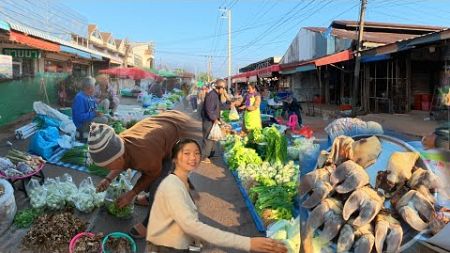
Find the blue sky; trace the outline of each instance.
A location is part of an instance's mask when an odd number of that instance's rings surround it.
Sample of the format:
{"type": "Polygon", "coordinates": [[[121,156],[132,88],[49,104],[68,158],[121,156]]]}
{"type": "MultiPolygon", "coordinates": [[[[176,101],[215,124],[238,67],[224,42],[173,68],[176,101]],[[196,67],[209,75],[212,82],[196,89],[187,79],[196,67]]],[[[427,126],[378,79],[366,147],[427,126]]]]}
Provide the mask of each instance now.
{"type": "MultiPolygon", "coordinates": [[[[207,55],[211,55],[214,76],[224,76],[227,72],[226,56],[227,52],[227,18],[221,18],[220,7],[232,8],[232,37],[233,73],[236,73],[238,68],[271,56],[282,56],[301,26],[328,26],[333,19],[357,20],[359,13],[359,0],[165,0],[61,0],[60,2],[86,17],[90,23],[96,23],[101,31],[112,32],[116,38],[127,38],[133,41],[151,41],[155,43],[155,53],[156,67],[184,68],[190,71],[203,72],[207,69],[207,55]]],[[[368,0],[366,20],[370,21],[450,26],[450,0],[368,0]]]]}

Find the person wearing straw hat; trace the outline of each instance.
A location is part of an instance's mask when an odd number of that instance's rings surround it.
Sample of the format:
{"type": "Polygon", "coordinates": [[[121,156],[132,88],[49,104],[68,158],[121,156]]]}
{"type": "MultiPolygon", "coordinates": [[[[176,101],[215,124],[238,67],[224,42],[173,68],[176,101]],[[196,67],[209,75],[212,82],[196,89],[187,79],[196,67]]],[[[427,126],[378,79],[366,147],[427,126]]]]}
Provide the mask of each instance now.
{"type": "MultiPolygon", "coordinates": [[[[88,148],[91,159],[95,164],[110,170],[109,174],[97,185],[97,191],[101,192],[106,190],[114,179],[122,172],[129,168],[139,171],[141,175],[133,189],[125,193],[117,199],[117,207],[121,208],[131,203],[138,194],[144,191],[148,191],[148,205],[151,207],[156,189],[163,178],[168,175],[172,164],[171,158],[171,149],[178,139],[184,137],[191,137],[195,132],[195,128],[192,123],[192,119],[187,115],[178,111],[166,111],[157,116],[144,119],[137,123],[132,127],[117,135],[112,127],[104,124],[92,124],[88,139],[88,148]]],[[[141,237],[145,236],[148,219],[141,224],[137,224],[131,234],[137,237],[141,237]]]]}

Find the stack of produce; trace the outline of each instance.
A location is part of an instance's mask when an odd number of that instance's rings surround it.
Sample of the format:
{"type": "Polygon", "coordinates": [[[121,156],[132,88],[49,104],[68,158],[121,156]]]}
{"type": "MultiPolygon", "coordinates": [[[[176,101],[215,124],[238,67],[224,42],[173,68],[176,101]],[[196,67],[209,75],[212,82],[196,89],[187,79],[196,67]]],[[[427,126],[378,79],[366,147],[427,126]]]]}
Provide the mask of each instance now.
{"type": "Polygon", "coordinates": [[[34,156],[27,153],[15,149],[11,149],[6,157],[0,157],[0,174],[8,178],[13,177],[23,177],[35,173],[35,170],[38,169],[41,164],[46,162],[39,156],[34,156]]]}
{"type": "Polygon", "coordinates": [[[132,253],[132,246],[129,240],[125,238],[121,237],[117,238],[111,237],[109,237],[105,244],[105,248],[108,252],[127,253],[132,253]]]}
{"type": "Polygon", "coordinates": [[[88,151],[88,147],[87,145],[84,145],[80,146],[74,147],[71,149],[67,150],[61,158],[61,161],[67,163],[83,166],[84,166],[88,163],[87,156],[88,151]]]}
{"type": "Polygon", "coordinates": [[[68,246],[71,239],[77,234],[85,230],[86,228],[86,224],[69,212],[65,212],[61,213],[49,214],[46,213],[39,217],[37,219],[22,240],[23,246],[32,252],[69,252],[68,246]]]}
{"type": "Polygon", "coordinates": [[[59,177],[53,178],[47,178],[44,184],[40,185],[36,179],[32,179],[28,185],[28,190],[31,204],[33,208],[45,208],[53,210],[60,210],[67,206],[73,206],[82,212],[91,212],[94,208],[102,205],[105,194],[103,193],[97,193],[90,177],[89,177],[81,182],[79,187],[77,188],[68,174],[65,174],[61,180],[59,177]]]}
{"type": "Polygon", "coordinates": [[[263,220],[266,225],[281,219],[290,219],[293,217],[294,205],[294,200],[298,193],[298,182],[299,168],[291,161],[285,163],[287,152],[287,142],[284,136],[275,128],[271,127],[263,130],[255,130],[250,133],[247,141],[237,136],[228,136],[224,143],[225,153],[225,158],[231,170],[235,170],[244,187],[249,194],[251,200],[255,207],[256,211],[263,220]],[[260,144],[266,142],[267,144],[267,152],[266,161],[262,162],[261,158],[257,155],[254,149],[245,147],[252,143],[260,144]]]}
{"type": "Polygon", "coordinates": [[[240,138],[236,136],[234,139],[228,139],[225,144],[228,149],[225,153],[225,158],[231,170],[236,170],[240,166],[250,164],[260,165],[262,162],[261,158],[258,155],[255,150],[250,148],[246,148],[240,138]]]}
{"type": "Polygon", "coordinates": [[[266,186],[262,185],[251,188],[249,194],[251,199],[255,206],[257,212],[263,220],[266,225],[270,224],[278,220],[283,219],[290,219],[293,217],[293,213],[294,205],[293,206],[294,199],[297,195],[296,189],[278,185],[270,186],[266,186]]]}

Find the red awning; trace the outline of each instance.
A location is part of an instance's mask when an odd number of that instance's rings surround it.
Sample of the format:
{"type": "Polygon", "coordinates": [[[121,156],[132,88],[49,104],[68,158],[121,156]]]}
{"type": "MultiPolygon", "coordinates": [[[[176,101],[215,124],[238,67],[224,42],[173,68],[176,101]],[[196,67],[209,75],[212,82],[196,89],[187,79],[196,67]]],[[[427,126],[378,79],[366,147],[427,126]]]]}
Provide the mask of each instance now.
{"type": "Polygon", "coordinates": [[[248,78],[252,76],[262,76],[268,73],[276,72],[280,71],[280,65],[278,64],[274,65],[271,65],[267,67],[255,70],[249,71],[232,76],[233,79],[244,78],[248,78]]]}
{"type": "Polygon", "coordinates": [[[351,50],[347,50],[340,52],[322,57],[307,61],[292,63],[280,65],[282,70],[287,70],[306,65],[310,64],[314,64],[316,67],[330,64],[340,62],[347,61],[353,59],[353,52],[351,50]]]}
{"type": "Polygon", "coordinates": [[[18,42],[18,43],[22,44],[35,48],[47,51],[54,52],[60,52],[60,45],[29,36],[24,34],[12,31],[10,31],[10,35],[9,37],[10,41],[18,42]]]}

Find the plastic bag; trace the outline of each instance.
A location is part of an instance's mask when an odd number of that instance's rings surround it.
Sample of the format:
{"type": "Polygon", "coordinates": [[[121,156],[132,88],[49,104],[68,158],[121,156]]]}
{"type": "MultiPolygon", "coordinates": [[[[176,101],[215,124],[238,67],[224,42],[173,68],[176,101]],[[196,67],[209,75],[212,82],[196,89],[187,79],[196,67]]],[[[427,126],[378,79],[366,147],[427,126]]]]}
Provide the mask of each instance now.
{"type": "Polygon", "coordinates": [[[59,128],[64,132],[72,136],[75,136],[76,131],[76,127],[71,119],[66,115],[40,101],[38,101],[33,103],[33,107],[34,111],[38,114],[50,116],[48,117],[61,121],[59,128]]]}
{"type": "Polygon", "coordinates": [[[236,121],[240,119],[238,118],[240,118],[236,108],[233,105],[230,110],[229,117],[229,119],[232,121],[236,121]]]}
{"type": "Polygon", "coordinates": [[[105,204],[109,213],[114,216],[120,218],[129,218],[133,215],[134,211],[134,203],[130,203],[129,205],[122,208],[117,208],[116,200],[123,194],[131,190],[132,189],[132,185],[128,178],[121,174],[118,179],[111,184],[106,193],[105,200],[105,204]]]}
{"type": "Polygon", "coordinates": [[[46,204],[47,193],[47,189],[40,185],[39,181],[33,178],[32,178],[27,185],[27,192],[30,198],[30,204],[31,204],[33,208],[41,208],[45,206],[46,204]]]}
{"type": "Polygon", "coordinates": [[[49,208],[55,210],[59,210],[65,207],[66,203],[66,198],[63,192],[60,188],[60,181],[59,177],[54,178],[56,179],[51,178],[46,180],[44,183],[43,187],[46,188],[47,192],[46,197],[46,201],[45,205],[49,208]]]}
{"type": "Polygon", "coordinates": [[[17,210],[17,208],[14,195],[14,191],[10,183],[4,179],[0,179],[0,184],[4,189],[4,191],[2,195],[0,195],[0,235],[1,235],[9,228],[13,221],[17,210]]]}
{"type": "Polygon", "coordinates": [[[72,178],[69,174],[65,173],[60,181],[60,183],[59,187],[62,193],[65,197],[65,199],[66,203],[70,204],[74,204],[74,199],[76,198],[78,191],[78,189],[74,182],[73,182],[72,178]]]}
{"type": "Polygon", "coordinates": [[[41,130],[40,130],[33,136],[31,141],[29,145],[29,150],[30,152],[43,157],[45,159],[49,159],[53,153],[55,149],[59,146],[57,139],[59,138],[59,131],[57,128],[53,127],[48,127],[48,128],[41,130]]]}
{"type": "Polygon", "coordinates": [[[221,130],[220,125],[217,123],[215,123],[211,129],[209,134],[208,137],[209,140],[218,141],[223,140],[224,138],[224,137],[221,130]]]}
{"type": "Polygon", "coordinates": [[[77,195],[74,199],[76,209],[77,209],[82,212],[88,213],[93,211],[96,207],[100,207],[103,203],[105,193],[97,193],[94,185],[90,176],[81,182],[79,186],[77,195]]]}
{"type": "Polygon", "coordinates": [[[296,253],[300,251],[300,221],[298,216],[296,219],[289,220],[280,220],[276,222],[269,225],[266,231],[267,237],[284,242],[284,243],[288,250],[287,253],[296,253]]]}

